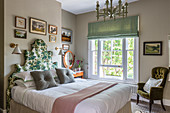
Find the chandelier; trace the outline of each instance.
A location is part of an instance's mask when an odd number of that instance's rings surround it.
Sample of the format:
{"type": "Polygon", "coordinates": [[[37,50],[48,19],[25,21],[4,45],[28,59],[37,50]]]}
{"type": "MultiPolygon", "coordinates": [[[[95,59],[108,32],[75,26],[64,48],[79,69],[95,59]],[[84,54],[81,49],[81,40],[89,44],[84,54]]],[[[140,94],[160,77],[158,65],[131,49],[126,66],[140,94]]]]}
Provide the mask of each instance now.
{"type": "Polygon", "coordinates": [[[116,16],[122,17],[124,17],[122,18],[127,17],[127,12],[128,14],[127,9],[128,5],[127,0],[125,0],[125,2],[126,3],[122,4],[122,0],[120,0],[118,1],[118,5],[117,6],[113,6],[114,0],[110,0],[110,3],[109,0],[106,0],[105,5],[106,5],[106,9],[105,7],[102,9],[100,10],[103,12],[100,12],[99,6],[100,8],[99,1],[97,1],[96,9],[97,13],[97,19],[98,21],[100,17],[103,17],[104,18],[104,22],[106,17],[110,17],[111,20],[113,18],[116,19],[116,16]],[[109,6],[110,4],[110,8],[109,6]]]}

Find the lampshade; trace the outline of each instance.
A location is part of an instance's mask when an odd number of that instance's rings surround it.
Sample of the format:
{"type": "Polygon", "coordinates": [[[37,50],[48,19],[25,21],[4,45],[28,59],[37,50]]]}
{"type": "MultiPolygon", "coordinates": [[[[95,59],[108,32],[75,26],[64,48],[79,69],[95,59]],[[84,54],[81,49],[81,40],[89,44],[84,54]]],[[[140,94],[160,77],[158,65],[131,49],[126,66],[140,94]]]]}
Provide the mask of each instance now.
{"type": "Polygon", "coordinates": [[[17,43],[16,45],[13,52],[11,53],[14,54],[21,54],[22,53],[17,43]]]}
{"type": "Polygon", "coordinates": [[[61,48],[58,55],[62,55],[62,50],[61,48]]]}

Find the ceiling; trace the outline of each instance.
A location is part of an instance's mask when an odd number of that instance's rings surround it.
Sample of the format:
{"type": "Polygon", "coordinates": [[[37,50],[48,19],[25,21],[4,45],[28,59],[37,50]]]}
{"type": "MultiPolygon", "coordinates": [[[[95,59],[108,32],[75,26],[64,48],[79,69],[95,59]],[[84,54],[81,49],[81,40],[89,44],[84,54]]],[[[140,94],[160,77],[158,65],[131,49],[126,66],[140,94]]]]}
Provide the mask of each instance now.
{"type": "MultiPolygon", "coordinates": [[[[77,15],[80,14],[88,12],[95,11],[96,5],[97,0],[56,0],[62,3],[62,9],[66,10],[67,11],[77,15]]],[[[106,0],[98,0],[100,4],[100,6],[102,9],[106,0]]],[[[128,0],[128,3],[134,2],[135,1],[139,1],[137,0],[128,0]]],[[[118,0],[113,0],[115,5],[118,4],[118,0]]],[[[122,0],[123,4],[125,1],[126,0],[122,0]]]]}

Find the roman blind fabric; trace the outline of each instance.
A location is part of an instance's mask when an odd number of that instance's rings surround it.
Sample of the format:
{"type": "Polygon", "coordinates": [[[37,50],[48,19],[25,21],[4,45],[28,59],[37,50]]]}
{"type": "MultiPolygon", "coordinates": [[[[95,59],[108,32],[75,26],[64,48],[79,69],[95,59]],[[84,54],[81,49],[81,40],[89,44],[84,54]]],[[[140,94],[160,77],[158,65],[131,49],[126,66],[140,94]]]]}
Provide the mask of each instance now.
{"type": "Polygon", "coordinates": [[[108,20],[104,22],[104,21],[99,22],[91,23],[88,24],[88,39],[99,39],[110,38],[127,37],[138,37],[139,25],[138,26],[139,20],[139,16],[130,16],[132,17],[128,17],[123,19],[124,18],[113,20],[108,20]]]}

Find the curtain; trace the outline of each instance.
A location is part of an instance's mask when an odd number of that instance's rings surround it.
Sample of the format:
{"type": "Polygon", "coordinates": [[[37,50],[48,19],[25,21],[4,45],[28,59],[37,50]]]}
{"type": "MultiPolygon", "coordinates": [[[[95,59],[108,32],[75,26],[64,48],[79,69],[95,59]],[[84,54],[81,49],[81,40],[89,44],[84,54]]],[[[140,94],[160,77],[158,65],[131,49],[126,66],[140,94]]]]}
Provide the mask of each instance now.
{"type": "Polygon", "coordinates": [[[139,25],[138,26],[139,22],[139,16],[133,16],[125,18],[124,19],[122,18],[114,20],[108,20],[104,22],[104,21],[99,22],[91,23],[88,24],[88,39],[99,39],[109,38],[128,37],[138,37],[139,25]]]}

